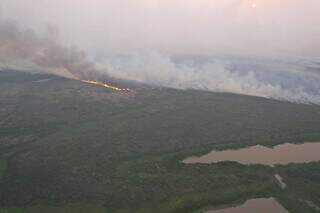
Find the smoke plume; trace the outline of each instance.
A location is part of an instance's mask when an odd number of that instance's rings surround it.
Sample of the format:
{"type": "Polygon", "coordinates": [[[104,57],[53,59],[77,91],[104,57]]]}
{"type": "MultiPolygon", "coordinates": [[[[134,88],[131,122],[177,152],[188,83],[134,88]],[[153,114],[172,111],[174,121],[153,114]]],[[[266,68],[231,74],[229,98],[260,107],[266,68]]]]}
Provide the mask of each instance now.
{"type": "Polygon", "coordinates": [[[20,27],[18,24],[11,20],[7,20],[0,17],[0,64],[2,68],[20,69],[24,70],[46,72],[61,75],[70,78],[92,79],[97,73],[94,63],[89,61],[85,53],[77,49],[75,46],[69,47],[61,45],[58,41],[58,31],[53,27],[48,27],[45,33],[41,36],[33,31],[33,29],[20,27]]]}

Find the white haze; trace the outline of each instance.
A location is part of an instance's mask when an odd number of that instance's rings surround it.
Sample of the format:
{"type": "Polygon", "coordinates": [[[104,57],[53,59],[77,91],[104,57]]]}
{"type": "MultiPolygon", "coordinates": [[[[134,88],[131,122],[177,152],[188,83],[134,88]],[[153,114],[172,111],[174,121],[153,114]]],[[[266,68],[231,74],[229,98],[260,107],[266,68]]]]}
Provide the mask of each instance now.
{"type": "MultiPolygon", "coordinates": [[[[320,31],[320,0],[315,0],[1,0],[0,6],[3,17],[15,20],[23,28],[31,28],[40,32],[49,24],[59,29],[61,42],[67,46],[75,45],[87,52],[92,61],[97,62],[99,70],[115,77],[133,80],[158,85],[184,89],[191,88],[222,92],[229,92],[288,100],[298,102],[320,103],[320,31]],[[182,55],[202,55],[193,58],[187,57],[180,60],[174,58],[182,55]],[[252,9],[253,3],[258,6],[252,9]],[[238,57],[224,57],[232,55],[238,57]]],[[[50,61],[50,70],[62,67],[73,74],[78,69],[82,67],[90,71],[97,69],[81,57],[70,57],[66,60],[58,66],[50,61]]],[[[58,53],[67,48],[60,44],[58,53]]],[[[36,49],[43,50],[42,46],[36,49]]]]}
{"type": "Polygon", "coordinates": [[[107,57],[100,65],[102,70],[106,69],[110,75],[114,77],[163,86],[181,89],[195,89],[243,94],[296,102],[301,103],[313,103],[320,104],[320,61],[311,61],[303,59],[288,61],[269,60],[247,58],[227,57],[208,57],[198,56],[180,57],[176,60],[172,57],[154,52],[140,53],[131,54],[124,56],[107,57]]]}

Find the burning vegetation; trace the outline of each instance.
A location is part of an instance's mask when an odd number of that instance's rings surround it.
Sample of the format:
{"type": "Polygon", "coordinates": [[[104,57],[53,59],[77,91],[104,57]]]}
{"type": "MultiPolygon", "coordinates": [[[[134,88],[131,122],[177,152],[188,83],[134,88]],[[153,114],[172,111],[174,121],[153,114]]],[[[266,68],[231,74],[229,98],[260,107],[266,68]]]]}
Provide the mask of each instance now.
{"type": "Polygon", "coordinates": [[[84,83],[91,84],[104,87],[110,89],[117,91],[124,91],[129,92],[132,91],[128,88],[121,88],[114,86],[108,84],[95,81],[89,80],[79,80],[84,83]]]}
{"type": "Polygon", "coordinates": [[[31,70],[36,70],[62,76],[68,78],[79,80],[85,83],[97,85],[117,91],[130,91],[129,89],[117,87],[108,83],[101,83],[105,81],[93,80],[96,79],[109,79],[109,76],[100,74],[93,62],[89,60],[84,52],[73,46],[69,47],[64,45],[59,42],[57,29],[48,26],[47,32],[41,36],[36,33],[31,29],[21,27],[11,20],[7,20],[0,17],[0,65],[6,64],[5,67],[12,68],[17,67],[17,64],[28,64],[31,70]]]}
{"type": "Polygon", "coordinates": [[[109,83],[101,83],[104,82],[110,82],[110,76],[98,71],[94,63],[88,59],[86,53],[73,46],[69,47],[64,45],[59,42],[57,29],[48,26],[47,32],[41,36],[29,28],[23,28],[11,20],[7,20],[0,17],[0,69],[1,65],[10,69],[13,69],[21,64],[23,66],[27,63],[30,70],[35,70],[62,76],[64,77],[78,80],[84,83],[100,86],[117,91],[131,91],[130,89],[118,87],[109,83]]]}

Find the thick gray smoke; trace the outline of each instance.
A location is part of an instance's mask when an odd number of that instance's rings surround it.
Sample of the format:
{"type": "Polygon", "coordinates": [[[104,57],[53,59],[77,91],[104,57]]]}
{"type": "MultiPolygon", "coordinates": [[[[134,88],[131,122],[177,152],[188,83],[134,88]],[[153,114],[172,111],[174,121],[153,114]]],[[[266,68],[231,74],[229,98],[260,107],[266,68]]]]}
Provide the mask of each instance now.
{"type": "Polygon", "coordinates": [[[85,53],[79,50],[75,47],[67,47],[60,44],[57,38],[57,30],[52,27],[48,27],[47,31],[42,37],[35,33],[32,29],[19,27],[16,23],[11,20],[5,20],[0,18],[0,65],[2,68],[13,69],[19,69],[31,71],[36,71],[52,73],[71,78],[87,78],[92,79],[96,72],[95,65],[88,60],[85,53]]]}

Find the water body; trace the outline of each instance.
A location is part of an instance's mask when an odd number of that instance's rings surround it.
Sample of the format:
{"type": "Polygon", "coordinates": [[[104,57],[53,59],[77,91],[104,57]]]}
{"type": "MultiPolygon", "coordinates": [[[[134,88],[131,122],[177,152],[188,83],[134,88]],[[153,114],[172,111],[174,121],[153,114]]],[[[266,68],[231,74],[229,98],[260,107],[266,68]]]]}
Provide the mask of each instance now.
{"type": "Polygon", "coordinates": [[[286,209],[279,204],[274,198],[271,198],[267,199],[254,199],[246,201],[242,206],[218,210],[212,210],[205,212],[208,213],[289,213],[286,209]]]}
{"type": "Polygon", "coordinates": [[[320,161],[320,142],[318,143],[290,144],[289,143],[283,144],[270,148],[263,146],[259,145],[241,149],[235,150],[213,151],[208,154],[198,157],[190,157],[184,160],[183,163],[190,164],[200,163],[207,164],[220,162],[225,161],[232,161],[247,165],[252,164],[261,164],[266,165],[273,166],[277,164],[286,165],[290,163],[299,163],[316,162],[320,161]]]}

